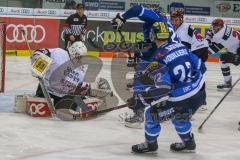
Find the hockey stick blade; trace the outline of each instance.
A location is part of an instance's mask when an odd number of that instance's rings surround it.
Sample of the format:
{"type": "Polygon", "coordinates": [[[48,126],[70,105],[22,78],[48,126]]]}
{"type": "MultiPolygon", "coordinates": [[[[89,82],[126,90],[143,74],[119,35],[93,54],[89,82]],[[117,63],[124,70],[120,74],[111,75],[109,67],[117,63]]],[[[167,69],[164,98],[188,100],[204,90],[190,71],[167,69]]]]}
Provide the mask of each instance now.
{"type": "Polygon", "coordinates": [[[97,116],[97,115],[109,112],[115,110],[127,107],[129,105],[125,104],[123,105],[122,105],[114,107],[99,111],[92,111],[82,114],[75,112],[65,108],[57,109],[56,112],[57,116],[62,120],[66,121],[81,120],[87,120],[97,116]]]}
{"type": "Polygon", "coordinates": [[[123,105],[116,106],[111,108],[103,109],[105,110],[96,111],[92,111],[92,109],[89,113],[88,111],[87,114],[94,115],[106,113],[111,111],[116,110],[127,107],[128,105],[127,104],[123,104],[123,105]]]}
{"type": "Polygon", "coordinates": [[[214,108],[205,119],[198,128],[198,132],[200,132],[201,134],[202,130],[202,129],[204,125],[211,116],[216,110],[220,105],[222,102],[228,95],[240,80],[240,78],[238,78],[233,85],[226,93],[222,98],[217,104],[214,108]]]}

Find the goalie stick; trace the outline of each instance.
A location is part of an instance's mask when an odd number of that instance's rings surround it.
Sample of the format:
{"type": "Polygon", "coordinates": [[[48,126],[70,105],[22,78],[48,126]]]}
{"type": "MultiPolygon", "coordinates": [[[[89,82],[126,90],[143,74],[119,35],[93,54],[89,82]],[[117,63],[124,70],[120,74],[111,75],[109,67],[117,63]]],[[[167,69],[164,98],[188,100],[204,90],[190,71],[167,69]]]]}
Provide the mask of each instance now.
{"type": "Polygon", "coordinates": [[[214,108],[204,120],[198,128],[198,131],[201,132],[203,127],[203,126],[206,122],[216,110],[220,105],[225,98],[227,97],[234,87],[240,80],[240,78],[238,78],[231,88],[230,88],[222,98],[217,104],[214,108]]]}
{"type": "Polygon", "coordinates": [[[92,39],[89,37],[88,36],[87,40],[93,47],[99,51],[104,51],[104,48],[100,47],[98,44],[94,43],[92,39]]]}
{"type": "MultiPolygon", "coordinates": [[[[52,114],[53,118],[55,118],[55,109],[50,96],[49,93],[48,93],[46,88],[44,84],[43,78],[38,76],[37,79],[38,77],[39,82],[43,92],[45,98],[46,98],[48,106],[52,114]]],[[[32,55],[32,54],[30,46],[27,40],[25,30],[22,30],[22,34],[24,38],[25,43],[26,42],[30,55],[31,57],[32,55]]]]}

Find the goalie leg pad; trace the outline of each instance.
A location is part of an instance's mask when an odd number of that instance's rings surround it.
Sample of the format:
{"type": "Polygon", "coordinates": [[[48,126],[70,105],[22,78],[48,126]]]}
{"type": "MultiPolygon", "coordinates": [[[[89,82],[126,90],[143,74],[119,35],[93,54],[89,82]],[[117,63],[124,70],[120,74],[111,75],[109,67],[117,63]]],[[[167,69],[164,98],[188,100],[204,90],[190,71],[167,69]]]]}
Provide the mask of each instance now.
{"type": "Polygon", "coordinates": [[[26,113],[33,117],[37,117],[48,118],[52,117],[52,114],[50,110],[46,100],[45,98],[41,98],[37,97],[27,96],[26,99],[26,113]]]}
{"type": "Polygon", "coordinates": [[[17,113],[26,113],[26,109],[27,101],[26,97],[28,96],[25,95],[16,95],[15,98],[15,102],[14,111],[17,113]]]}

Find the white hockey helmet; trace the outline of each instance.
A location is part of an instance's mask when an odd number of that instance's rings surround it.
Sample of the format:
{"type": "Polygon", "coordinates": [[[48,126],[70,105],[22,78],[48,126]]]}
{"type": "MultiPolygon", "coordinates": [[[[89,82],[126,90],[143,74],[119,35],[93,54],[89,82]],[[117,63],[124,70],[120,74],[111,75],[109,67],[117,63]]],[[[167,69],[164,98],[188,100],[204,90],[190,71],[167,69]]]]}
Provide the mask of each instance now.
{"type": "Polygon", "coordinates": [[[78,58],[81,56],[86,55],[87,53],[87,49],[83,42],[79,41],[76,42],[75,42],[68,48],[69,54],[71,59],[78,58]]]}

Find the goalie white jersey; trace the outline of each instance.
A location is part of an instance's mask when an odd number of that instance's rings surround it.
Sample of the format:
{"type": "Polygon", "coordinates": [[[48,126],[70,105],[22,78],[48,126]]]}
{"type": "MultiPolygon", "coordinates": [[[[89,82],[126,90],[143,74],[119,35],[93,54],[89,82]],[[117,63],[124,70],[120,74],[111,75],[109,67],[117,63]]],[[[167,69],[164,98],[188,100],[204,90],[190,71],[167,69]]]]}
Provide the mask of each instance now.
{"type": "Polygon", "coordinates": [[[232,27],[225,25],[224,26],[224,27],[215,34],[211,31],[208,32],[206,38],[209,42],[210,44],[209,46],[211,50],[209,50],[213,53],[217,52],[222,49],[225,48],[227,52],[230,52],[236,54],[237,50],[240,46],[240,35],[239,31],[234,30],[232,27]]]}
{"type": "Polygon", "coordinates": [[[206,47],[208,47],[207,41],[197,32],[196,31],[191,25],[184,22],[183,22],[180,27],[177,28],[175,32],[177,33],[177,35],[182,43],[192,51],[193,51],[206,47]]]}
{"type": "MultiPolygon", "coordinates": [[[[74,93],[74,92],[78,86],[78,85],[83,83],[87,67],[86,66],[82,66],[79,64],[72,63],[75,61],[71,61],[69,55],[67,51],[60,48],[54,48],[52,49],[48,49],[49,51],[49,55],[52,60],[52,62],[44,77],[44,83],[49,93],[59,97],[62,97],[70,93],[74,93]]],[[[38,50],[34,53],[37,54],[38,50]]]]}

